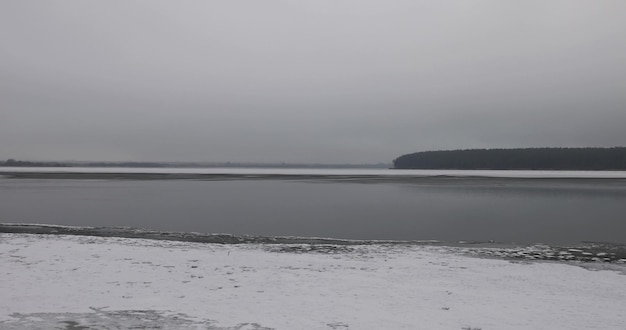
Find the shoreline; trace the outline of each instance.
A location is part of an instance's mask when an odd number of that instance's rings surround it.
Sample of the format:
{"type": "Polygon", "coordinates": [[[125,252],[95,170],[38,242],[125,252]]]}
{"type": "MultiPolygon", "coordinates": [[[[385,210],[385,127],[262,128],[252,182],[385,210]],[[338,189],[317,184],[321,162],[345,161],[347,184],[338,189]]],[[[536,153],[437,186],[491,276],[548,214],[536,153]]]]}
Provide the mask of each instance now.
{"type": "Polygon", "coordinates": [[[392,240],[357,240],[311,237],[241,235],[187,232],[180,232],[162,231],[124,227],[93,227],[16,223],[0,223],[0,233],[28,234],[39,235],[64,235],[115,238],[146,239],[160,241],[170,241],[194,243],[236,245],[242,244],[283,245],[301,246],[291,250],[304,252],[329,250],[328,246],[344,247],[357,246],[429,246],[457,248],[465,250],[466,254],[475,256],[497,258],[506,260],[551,261],[572,263],[589,262],[616,264],[626,264],[626,244],[622,244],[603,242],[584,242],[573,245],[560,246],[541,243],[535,244],[507,244],[496,242],[471,242],[467,241],[449,242],[430,240],[414,240],[410,241],[392,240]]]}

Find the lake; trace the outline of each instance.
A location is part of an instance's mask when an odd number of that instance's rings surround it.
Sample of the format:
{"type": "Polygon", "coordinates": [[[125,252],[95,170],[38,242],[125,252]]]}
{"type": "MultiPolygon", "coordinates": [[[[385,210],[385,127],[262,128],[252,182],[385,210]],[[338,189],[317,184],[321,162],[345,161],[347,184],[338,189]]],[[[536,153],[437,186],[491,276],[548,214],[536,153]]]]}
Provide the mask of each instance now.
{"type": "Polygon", "coordinates": [[[626,243],[626,172],[480,171],[435,171],[294,169],[82,169],[0,168],[6,175],[0,179],[0,223],[33,223],[84,226],[123,226],[170,231],[187,231],[243,235],[323,237],[353,239],[469,241],[515,243],[575,244],[584,241],[626,243]],[[146,176],[146,174],[168,174],[173,176],[146,176]],[[126,176],[109,177],[105,175],[121,173],[126,176]]]}

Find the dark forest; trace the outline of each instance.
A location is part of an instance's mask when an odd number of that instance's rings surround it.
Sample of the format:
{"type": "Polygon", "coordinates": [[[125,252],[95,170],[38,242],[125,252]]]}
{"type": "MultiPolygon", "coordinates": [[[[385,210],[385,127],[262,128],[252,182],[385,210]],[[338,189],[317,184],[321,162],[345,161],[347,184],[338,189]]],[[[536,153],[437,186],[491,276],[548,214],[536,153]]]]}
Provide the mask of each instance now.
{"type": "Polygon", "coordinates": [[[401,156],[394,160],[393,164],[395,169],[480,169],[503,170],[626,170],[626,147],[614,147],[612,148],[529,148],[507,149],[478,149],[418,152],[401,156]]]}

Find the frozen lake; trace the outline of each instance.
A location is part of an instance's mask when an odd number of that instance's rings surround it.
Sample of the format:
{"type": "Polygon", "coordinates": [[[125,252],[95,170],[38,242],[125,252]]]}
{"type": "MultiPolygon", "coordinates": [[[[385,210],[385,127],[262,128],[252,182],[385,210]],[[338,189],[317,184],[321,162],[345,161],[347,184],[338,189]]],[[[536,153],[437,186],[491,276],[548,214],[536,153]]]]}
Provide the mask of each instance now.
{"type": "Polygon", "coordinates": [[[574,244],[583,241],[626,243],[626,172],[478,171],[429,171],[329,169],[193,169],[73,168],[27,169],[1,168],[0,172],[21,172],[34,176],[7,175],[0,180],[0,222],[53,224],[85,226],[126,226],[159,230],[282,236],[300,236],[357,239],[471,241],[494,241],[506,243],[531,243],[574,244]],[[164,174],[188,174],[192,176],[166,179],[156,176],[141,176],[141,173],[164,174]],[[97,176],[92,173],[127,173],[122,177],[97,176]],[[79,177],[69,172],[82,173],[79,177]]]}
{"type": "Polygon", "coordinates": [[[492,177],[528,178],[626,178],[626,171],[546,171],[540,170],[536,171],[522,170],[406,170],[384,169],[367,169],[353,168],[343,169],[321,168],[215,168],[143,168],[121,167],[0,167],[0,176],[4,172],[30,172],[59,173],[156,173],[179,174],[222,174],[245,175],[305,175],[338,176],[346,175],[357,176],[396,176],[400,177],[431,176],[492,177]]]}

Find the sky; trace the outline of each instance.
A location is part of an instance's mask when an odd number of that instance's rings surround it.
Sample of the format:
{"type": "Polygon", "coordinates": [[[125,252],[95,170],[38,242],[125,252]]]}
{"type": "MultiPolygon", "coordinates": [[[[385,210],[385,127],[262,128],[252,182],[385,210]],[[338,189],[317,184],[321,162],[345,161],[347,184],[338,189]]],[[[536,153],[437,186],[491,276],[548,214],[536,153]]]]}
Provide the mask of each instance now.
{"type": "Polygon", "coordinates": [[[9,0],[0,2],[0,159],[43,160],[175,161],[329,163],[386,163],[403,154],[428,150],[472,148],[626,146],[626,2],[622,0],[451,0],[447,1],[399,0],[223,0],[153,0],[49,1],[9,0]]]}

